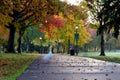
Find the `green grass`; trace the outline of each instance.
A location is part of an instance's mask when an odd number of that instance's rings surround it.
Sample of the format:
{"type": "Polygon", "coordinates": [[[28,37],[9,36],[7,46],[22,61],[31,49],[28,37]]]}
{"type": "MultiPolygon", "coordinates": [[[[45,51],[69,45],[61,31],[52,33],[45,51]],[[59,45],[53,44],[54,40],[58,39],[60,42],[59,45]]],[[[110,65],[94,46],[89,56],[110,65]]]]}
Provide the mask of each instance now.
{"type": "MultiPolygon", "coordinates": [[[[79,52],[79,56],[99,56],[100,54],[100,52],[79,52]]],[[[106,56],[109,56],[120,57],[120,51],[105,51],[106,56]]]]}
{"type": "Polygon", "coordinates": [[[31,55],[27,54],[14,54],[0,53],[0,80],[16,80],[17,77],[21,75],[28,66],[38,57],[38,55],[32,54],[31,55]]]}
{"type": "Polygon", "coordinates": [[[105,52],[106,56],[99,56],[100,54],[100,52],[81,52],[80,51],[79,56],[85,57],[88,57],[101,60],[107,61],[111,62],[120,63],[120,51],[107,51],[105,52]]]}
{"type": "Polygon", "coordinates": [[[94,58],[95,59],[107,61],[111,62],[120,63],[120,57],[107,56],[89,56],[90,58],[94,58]]]}

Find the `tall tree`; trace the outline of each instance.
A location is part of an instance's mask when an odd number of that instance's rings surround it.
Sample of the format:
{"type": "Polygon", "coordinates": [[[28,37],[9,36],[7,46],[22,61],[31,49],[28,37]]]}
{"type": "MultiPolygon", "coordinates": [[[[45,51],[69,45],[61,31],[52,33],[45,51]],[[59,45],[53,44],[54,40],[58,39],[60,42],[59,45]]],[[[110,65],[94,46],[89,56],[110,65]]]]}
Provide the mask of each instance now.
{"type": "Polygon", "coordinates": [[[104,13],[104,12],[103,8],[104,10],[103,6],[104,7],[103,3],[104,5],[104,0],[85,0],[89,2],[87,2],[88,4],[88,8],[89,6],[90,10],[94,16],[94,19],[99,23],[99,27],[97,32],[99,36],[100,34],[101,38],[101,51],[100,56],[105,56],[104,45],[104,34],[106,29],[105,24],[105,20],[106,14],[102,14],[101,16],[101,12],[104,13]]]}
{"type": "MultiPolygon", "coordinates": [[[[116,38],[118,38],[120,26],[119,20],[120,18],[120,1],[118,0],[110,1],[112,0],[104,2],[104,9],[105,7],[104,11],[106,15],[107,14],[105,18],[106,25],[105,23],[108,33],[113,29],[114,31],[113,32],[113,36],[116,38]]],[[[101,14],[103,14],[102,12],[101,14]]]]}
{"type": "MultiPolygon", "coordinates": [[[[118,0],[96,0],[96,2],[95,0],[96,4],[93,8],[93,6],[92,6],[94,3],[93,3],[94,1],[92,0],[87,0],[88,2],[89,7],[93,9],[94,8],[95,10],[93,11],[96,11],[95,7],[96,8],[98,8],[97,11],[97,15],[96,18],[100,20],[100,25],[98,29],[98,33],[101,34],[101,40],[104,36],[103,33],[106,32],[110,33],[112,29],[113,31],[114,29],[113,34],[113,35],[116,39],[118,37],[119,33],[120,25],[119,21],[120,17],[120,1],[118,0]],[[92,5],[91,5],[91,2],[92,4],[92,5]]],[[[104,47],[103,44],[104,46],[104,41],[102,41],[101,44],[101,48],[103,48],[104,47]]],[[[105,55],[103,50],[101,49],[101,55],[105,55]]]]}
{"type": "Polygon", "coordinates": [[[26,28],[26,24],[28,28],[28,24],[38,24],[43,22],[45,17],[47,16],[45,15],[57,14],[59,10],[60,6],[60,4],[59,0],[1,0],[0,3],[1,4],[0,8],[1,12],[0,12],[3,16],[4,14],[10,17],[11,19],[9,20],[12,20],[7,23],[9,25],[6,25],[7,27],[10,31],[7,50],[9,52],[14,52],[14,41],[16,29],[20,30],[19,31],[19,36],[20,36],[18,40],[19,44],[21,42],[21,38],[20,40],[22,33],[24,33],[24,32],[26,28]],[[24,23],[28,22],[27,23],[27,24],[24,23]]]}

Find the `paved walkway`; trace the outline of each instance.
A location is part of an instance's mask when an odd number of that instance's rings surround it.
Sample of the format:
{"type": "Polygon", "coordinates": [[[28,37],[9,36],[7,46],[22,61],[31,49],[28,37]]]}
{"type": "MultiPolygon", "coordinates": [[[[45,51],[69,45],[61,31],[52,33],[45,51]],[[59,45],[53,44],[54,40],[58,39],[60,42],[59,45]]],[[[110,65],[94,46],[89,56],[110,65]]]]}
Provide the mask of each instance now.
{"type": "Polygon", "coordinates": [[[38,59],[34,61],[32,65],[30,66],[29,67],[17,80],[120,80],[120,64],[113,63],[97,60],[89,58],[81,57],[70,56],[69,58],[69,56],[65,56],[59,55],[55,54],[57,55],[54,55],[52,59],[51,59],[49,63],[46,62],[42,60],[42,56],[38,58],[38,59]]]}

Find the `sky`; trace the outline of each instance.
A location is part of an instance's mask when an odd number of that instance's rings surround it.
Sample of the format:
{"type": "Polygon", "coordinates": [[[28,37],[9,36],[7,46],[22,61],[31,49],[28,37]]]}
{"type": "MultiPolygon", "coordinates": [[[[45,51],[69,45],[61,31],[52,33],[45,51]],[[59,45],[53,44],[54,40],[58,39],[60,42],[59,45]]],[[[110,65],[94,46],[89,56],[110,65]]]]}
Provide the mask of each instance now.
{"type": "Polygon", "coordinates": [[[66,1],[70,4],[75,5],[79,5],[79,3],[83,0],[60,0],[62,1],[66,1]]]}
{"type": "MultiPolygon", "coordinates": [[[[70,4],[75,5],[79,5],[80,2],[84,0],[60,0],[62,1],[66,1],[70,4]]],[[[93,23],[95,22],[93,20],[92,22],[92,17],[88,11],[89,18],[88,16],[88,22],[93,23]]]]}

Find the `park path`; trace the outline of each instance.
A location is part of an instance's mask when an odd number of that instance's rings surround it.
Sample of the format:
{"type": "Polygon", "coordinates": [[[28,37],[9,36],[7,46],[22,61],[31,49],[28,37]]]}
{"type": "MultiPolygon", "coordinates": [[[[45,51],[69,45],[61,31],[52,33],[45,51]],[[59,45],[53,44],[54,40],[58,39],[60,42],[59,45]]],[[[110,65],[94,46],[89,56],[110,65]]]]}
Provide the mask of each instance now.
{"type": "Polygon", "coordinates": [[[67,56],[56,54],[55,53],[53,57],[48,64],[47,62],[46,62],[42,60],[42,57],[44,56],[41,56],[31,64],[25,72],[20,76],[19,76],[17,80],[120,80],[120,64],[108,62],[103,61],[89,58],[83,57],[71,56],[67,56]]]}

